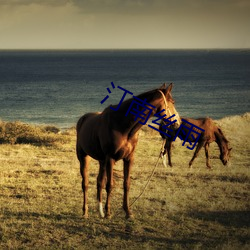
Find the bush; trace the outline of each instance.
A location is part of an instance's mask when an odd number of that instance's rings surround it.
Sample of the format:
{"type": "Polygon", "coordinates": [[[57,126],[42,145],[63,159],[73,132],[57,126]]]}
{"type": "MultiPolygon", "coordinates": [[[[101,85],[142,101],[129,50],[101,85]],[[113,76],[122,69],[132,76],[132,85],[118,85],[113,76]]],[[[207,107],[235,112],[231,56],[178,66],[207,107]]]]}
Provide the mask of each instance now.
{"type": "Polygon", "coordinates": [[[0,122],[0,143],[3,144],[3,143],[10,144],[26,144],[43,145],[47,146],[52,145],[56,143],[65,143],[69,141],[67,137],[62,135],[58,134],[60,130],[57,128],[53,126],[48,126],[44,127],[40,126],[35,126],[16,121],[14,122],[0,122]]]}
{"type": "Polygon", "coordinates": [[[60,131],[60,129],[56,127],[51,125],[48,125],[44,127],[44,129],[46,132],[50,132],[56,134],[58,134],[60,131]]]}

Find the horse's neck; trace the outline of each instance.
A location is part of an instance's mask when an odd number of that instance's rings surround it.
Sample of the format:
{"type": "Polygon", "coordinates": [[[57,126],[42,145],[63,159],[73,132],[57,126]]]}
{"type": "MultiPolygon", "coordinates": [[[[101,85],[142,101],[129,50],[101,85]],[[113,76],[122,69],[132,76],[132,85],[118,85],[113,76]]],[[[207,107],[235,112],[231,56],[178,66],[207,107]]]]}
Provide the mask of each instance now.
{"type": "Polygon", "coordinates": [[[227,143],[227,139],[223,136],[225,135],[220,134],[219,132],[215,132],[216,142],[218,144],[220,151],[221,154],[224,154],[227,148],[228,148],[227,143]]]}
{"type": "MultiPolygon", "coordinates": [[[[112,121],[113,119],[117,120],[117,123],[119,123],[119,129],[123,134],[127,133],[129,137],[132,136],[143,126],[139,121],[141,121],[138,117],[136,120],[135,116],[130,113],[128,111],[132,102],[133,99],[131,99],[123,103],[118,110],[112,113],[112,121]]],[[[148,101],[146,101],[152,105],[157,107],[158,103],[159,103],[158,99],[153,100],[148,101]]],[[[150,111],[151,110],[146,110],[144,113],[146,118],[150,111]]],[[[154,115],[154,109],[152,113],[151,111],[150,117],[154,115]]],[[[143,99],[142,97],[139,98],[143,99]]]]}
{"type": "Polygon", "coordinates": [[[135,122],[128,132],[129,132],[128,135],[128,137],[131,137],[137,133],[143,125],[140,123],[135,121],[135,122]]]}

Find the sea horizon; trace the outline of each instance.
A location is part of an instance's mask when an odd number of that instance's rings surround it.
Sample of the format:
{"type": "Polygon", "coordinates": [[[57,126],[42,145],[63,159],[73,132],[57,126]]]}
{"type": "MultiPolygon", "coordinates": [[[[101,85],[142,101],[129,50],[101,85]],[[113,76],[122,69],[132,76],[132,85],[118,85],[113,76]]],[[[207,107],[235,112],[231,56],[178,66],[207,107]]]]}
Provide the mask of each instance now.
{"type": "Polygon", "coordinates": [[[122,94],[118,89],[110,95],[109,101],[101,106],[100,102],[108,93],[106,89],[112,81],[116,86],[120,86],[137,95],[151,89],[159,87],[164,82],[174,82],[173,97],[176,102],[176,108],[181,116],[196,118],[208,116],[215,120],[226,116],[243,114],[250,111],[250,49],[244,49],[132,49],[99,49],[77,50],[51,50],[0,50],[0,103],[1,107],[0,119],[4,121],[11,121],[18,120],[29,123],[38,124],[52,124],[63,128],[74,125],[80,116],[88,112],[102,111],[105,107],[111,104],[117,104],[120,100],[122,94]]]}

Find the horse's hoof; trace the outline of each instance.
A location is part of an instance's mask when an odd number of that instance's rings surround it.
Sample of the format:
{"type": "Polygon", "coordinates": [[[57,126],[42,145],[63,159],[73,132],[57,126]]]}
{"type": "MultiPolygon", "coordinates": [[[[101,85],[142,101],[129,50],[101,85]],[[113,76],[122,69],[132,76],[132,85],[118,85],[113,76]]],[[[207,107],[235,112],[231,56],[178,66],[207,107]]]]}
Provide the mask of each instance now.
{"type": "Polygon", "coordinates": [[[88,214],[83,214],[83,218],[86,219],[88,219],[89,215],[88,217],[88,214]]]}
{"type": "Polygon", "coordinates": [[[107,219],[111,219],[111,215],[110,214],[106,214],[105,217],[107,219]]]}
{"type": "Polygon", "coordinates": [[[127,214],[125,218],[128,220],[133,220],[134,219],[134,215],[132,213],[128,213],[130,214],[127,214]]]}

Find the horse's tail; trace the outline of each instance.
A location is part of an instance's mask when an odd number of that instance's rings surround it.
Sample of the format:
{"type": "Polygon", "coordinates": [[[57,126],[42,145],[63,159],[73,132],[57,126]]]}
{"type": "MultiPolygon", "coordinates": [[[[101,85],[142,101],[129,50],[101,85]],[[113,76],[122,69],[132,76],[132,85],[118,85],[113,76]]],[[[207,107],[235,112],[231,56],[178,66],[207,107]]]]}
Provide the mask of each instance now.
{"type": "Polygon", "coordinates": [[[82,125],[84,121],[85,117],[85,115],[83,115],[78,121],[76,127],[76,132],[78,133],[79,132],[82,125]]]}
{"type": "Polygon", "coordinates": [[[82,126],[86,119],[92,116],[95,116],[101,113],[99,112],[95,112],[97,113],[87,113],[82,116],[78,121],[76,126],[76,130],[77,134],[78,134],[82,126]]]}

